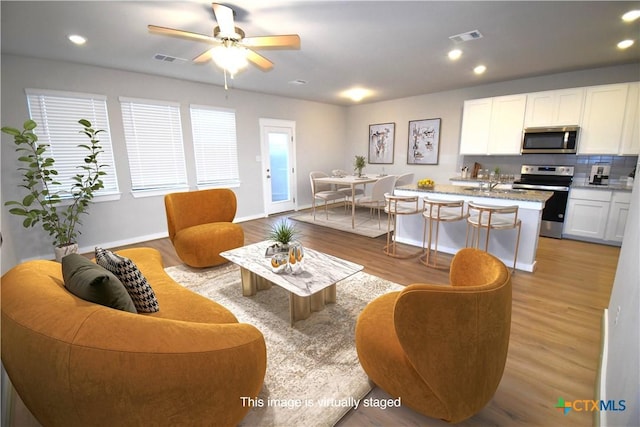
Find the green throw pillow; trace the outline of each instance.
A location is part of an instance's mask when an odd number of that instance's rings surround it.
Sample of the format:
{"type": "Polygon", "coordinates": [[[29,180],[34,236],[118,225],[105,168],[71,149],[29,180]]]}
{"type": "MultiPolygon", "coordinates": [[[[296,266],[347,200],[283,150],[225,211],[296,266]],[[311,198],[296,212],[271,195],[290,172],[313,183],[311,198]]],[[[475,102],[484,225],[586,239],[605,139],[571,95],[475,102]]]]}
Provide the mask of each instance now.
{"type": "Polygon", "coordinates": [[[71,254],[62,258],[62,269],[64,284],[69,291],[81,299],[109,307],[133,313],[137,313],[134,303],[122,283],[112,273],[83,256],[79,254],[71,254]]]}

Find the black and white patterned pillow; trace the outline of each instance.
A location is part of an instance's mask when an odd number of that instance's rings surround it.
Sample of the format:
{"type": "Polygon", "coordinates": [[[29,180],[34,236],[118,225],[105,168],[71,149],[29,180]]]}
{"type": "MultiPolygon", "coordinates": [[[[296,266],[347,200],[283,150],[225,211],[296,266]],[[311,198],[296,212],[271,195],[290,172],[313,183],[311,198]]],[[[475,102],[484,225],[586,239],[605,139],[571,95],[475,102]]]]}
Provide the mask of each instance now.
{"type": "Polygon", "coordinates": [[[135,264],[134,262],[127,258],[116,254],[108,250],[97,247],[95,249],[95,256],[97,264],[103,267],[115,275],[123,284],[130,296],[138,312],[151,313],[159,311],[159,305],[157,299],[153,290],[145,277],[135,264]]]}

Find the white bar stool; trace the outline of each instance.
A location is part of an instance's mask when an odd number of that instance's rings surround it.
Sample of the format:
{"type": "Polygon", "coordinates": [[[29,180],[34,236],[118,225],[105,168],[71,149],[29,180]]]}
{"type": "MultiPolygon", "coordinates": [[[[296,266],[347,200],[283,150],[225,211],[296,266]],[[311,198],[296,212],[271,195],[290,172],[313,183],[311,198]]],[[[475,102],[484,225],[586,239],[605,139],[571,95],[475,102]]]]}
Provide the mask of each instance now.
{"type": "Polygon", "coordinates": [[[422,213],[424,220],[423,243],[424,254],[420,257],[420,262],[429,267],[438,268],[437,264],[438,244],[439,228],[440,222],[453,222],[466,219],[468,215],[464,213],[464,200],[458,200],[450,201],[431,199],[425,197],[423,200],[423,209],[422,213]],[[432,236],[432,228],[434,221],[436,226],[435,235],[435,244],[433,257],[431,256],[432,236]]]}
{"type": "Polygon", "coordinates": [[[397,258],[411,258],[420,255],[421,251],[414,253],[399,253],[396,241],[397,215],[413,215],[419,213],[419,196],[400,196],[389,193],[385,193],[385,211],[388,216],[387,242],[384,248],[384,253],[389,256],[397,258]],[[393,222],[393,233],[391,228],[393,222]]]}
{"type": "Polygon", "coordinates": [[[472,229],[471,245],[473,246],[475,241],[475,247],[477,248],[479,244],[481,229],[486,229],[485,247],[483,251],[488,252],[489,235],[491,230],[495,230],[512,229],[517,228],[517,233],[513,266],[513,271],[515,271],[521,230],[521,221],[518,217],[518,206],[503,206],[485,205],[472,202],[468,202],[468,209],[466,246],[469,247],[469,229],[472,229]]]}

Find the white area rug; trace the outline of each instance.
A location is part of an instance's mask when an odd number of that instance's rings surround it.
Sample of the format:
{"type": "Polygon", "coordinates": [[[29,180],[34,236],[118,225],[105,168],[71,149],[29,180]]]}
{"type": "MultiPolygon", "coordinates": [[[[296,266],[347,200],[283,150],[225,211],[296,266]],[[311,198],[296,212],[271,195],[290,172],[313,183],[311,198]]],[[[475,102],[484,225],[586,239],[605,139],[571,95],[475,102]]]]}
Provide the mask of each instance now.
{"type": "Polygon", "coordinates": [[[323,207],[316,208],[316,218],[314,219],[312,211],[306,211],[301,213],[290,215],[289,218],[299,221],[331,228],[342,231],[374,238],[386,234],[388,225],[387,214],[381,211],[381,217],[380,226],[378,222],[377,210],[370,214],[369,208],[356,208],[355,223],[355,228],[352,229],[351,212],[350,208],[345,212],[344,207],[334,207],[328,209],[328,219],[327,221],[323,207]]]}
{"type": "Polygon", "coordinates": [[[267,369],[263,389],[257,397],[265,406],[252,408],[240,425],[247,426],[332,426],[350,410],[354,399],[362,399],[372,388],[360,365],[356,354],[354,332],[356,318],[368,302],[378,296],[391,291],[402,290],[402,286],[362,272],[337,283],[337,302],[326,306],[323,311],[315,312],[307,319],[290,326],[288,296],[284,290],[276,286],[250,297],[242,297],[239,268],[231,263],[220,267],[198,270],[184,266],[170,267],[165,270],[175,280],[187,288],[221,304],[233,312],[240,322],[253,324],[264,334],[267,348],[267,369]]]}

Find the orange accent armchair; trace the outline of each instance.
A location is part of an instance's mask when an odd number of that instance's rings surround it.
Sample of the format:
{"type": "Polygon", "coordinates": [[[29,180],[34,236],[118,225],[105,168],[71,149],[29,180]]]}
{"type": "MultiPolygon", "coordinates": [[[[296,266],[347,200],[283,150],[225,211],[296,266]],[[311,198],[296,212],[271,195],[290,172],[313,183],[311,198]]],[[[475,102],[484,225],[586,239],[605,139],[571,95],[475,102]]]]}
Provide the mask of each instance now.
{"type": "Polygon", "coordinates": [[[511,277],[507,267],[495,256],[474,248],[466,248],[459,251],[452,260],[450,274],[450,286],[422,284],[413,284],[400,291],[382,295],[368,304],[358,318],[355,334],[357,353],[363,368],[372,381],[395,398],[400,397],[403,404],[427,416],[455,423],[467,419],[481,410],[492,398],[502,378],[507,356],[510,332],[512,298],[511,277]]]}
{"type": "Polygon", "coordinates": [[[199,268],[218,265],[228,262],[218,254],[244,245],[244,233],[241,226],[232,222],[236,214],[237,204],[235,193],[228,189],[212,189],[197,191],[167,194],[164,199],[170,240],[173,244],[177,254],[182,261],[189,266],[199,268]]]}

